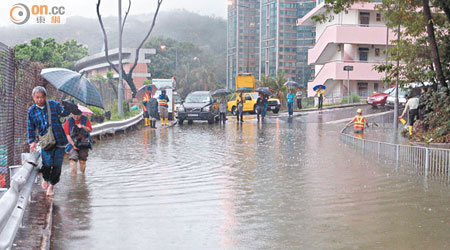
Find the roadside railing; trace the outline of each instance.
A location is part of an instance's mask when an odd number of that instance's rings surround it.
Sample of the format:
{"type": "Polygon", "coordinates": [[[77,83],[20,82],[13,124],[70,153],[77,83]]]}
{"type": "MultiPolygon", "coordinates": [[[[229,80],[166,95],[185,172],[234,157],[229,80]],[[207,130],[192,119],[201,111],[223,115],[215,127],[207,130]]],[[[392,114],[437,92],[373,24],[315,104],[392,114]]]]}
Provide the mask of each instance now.
{"type": "MultiPolygon", "coordinates": [[[[40,169],[42,162],[40,155],[40,150],[37,150],[32,153],[22,154],[23,164],[19,167],[10,167],[10,176],[12,176],[9,189],[2,193],[0,193],[0,250],[11,249],[13,243],[17,232],[21,224],[22,224],[23,216],[27,206],[31,199],[31,193],[33,185],[38,175],[38,170],[40,169]]],[[[109,122],[93,126],[92,136],[97,136],[107,134],[113,134],[118,131],[123,131],[138,124],[142,119],[142,111],[141,113],[133,117],[123,121],[109,122]]]]}
{"type": "Polygon", "coordinates": [[[107,134],[113,134],[118,131],[123,131],[137,124],[141,121],[143,120],[143,114],[141,111],[139,114],[126,120],[120,121],[108,122],[96,125],[93,126],[93,130],[91,134],[91,136],[99,136],[107,134]]]}
{"type": "Polygon", "coordinates": [[[341,140],[346,144],[350,145],[356,149],[359,149],[363,154],[368,153],[374,153],[380,160],[382,157],[394,161],[399,165],[411,167],[426,176],[430,175],[435,176],[443,176],[450,177],[450,149],[433,148],[420,146],[404,145],[384,142],[364,139],[351,135],[346,133],[346,127],[340,133],[341,140]]]}
{"type": "Polygon", "coordinates": [[[41,164],[40,155],[40,151],[36,150],[35,152],[27,154],[23,154],[24,161],[20,168],[12,169],[10,187],[0,198],[0,249],[10,249],[14,241],[17,232],[22,222],[23,216],[27,206],[31,199],[31,193],[33,184],[36,178],[41,164]]]}

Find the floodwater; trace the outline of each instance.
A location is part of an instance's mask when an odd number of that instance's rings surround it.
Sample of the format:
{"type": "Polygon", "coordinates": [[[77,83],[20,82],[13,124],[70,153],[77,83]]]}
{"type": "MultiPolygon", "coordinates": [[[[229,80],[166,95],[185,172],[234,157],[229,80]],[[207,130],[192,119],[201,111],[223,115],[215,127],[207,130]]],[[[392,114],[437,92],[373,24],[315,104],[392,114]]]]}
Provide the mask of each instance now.
{"type": "Polygon", "coordinates": [[[400,170],[386,162],[377,162],[376,158],[365,157],[341,142],[338,135],[343,124],[324,124],[324,122],[353,116],[353,108],[337,111],[312,112],[290,120],[284,116],[271,116],[262,124],[257,124],[256,120],[246,120],[241,126],[231,119],[225,125],[198,123],[153,131],[145,129],[108,139],[96,145],[89,158],[86,174],[72,177],[66,164],[61,182],[57,187],[54,204],[52,249],[268,249],[450,249],[450,188],[444,183],[400,170]]]}

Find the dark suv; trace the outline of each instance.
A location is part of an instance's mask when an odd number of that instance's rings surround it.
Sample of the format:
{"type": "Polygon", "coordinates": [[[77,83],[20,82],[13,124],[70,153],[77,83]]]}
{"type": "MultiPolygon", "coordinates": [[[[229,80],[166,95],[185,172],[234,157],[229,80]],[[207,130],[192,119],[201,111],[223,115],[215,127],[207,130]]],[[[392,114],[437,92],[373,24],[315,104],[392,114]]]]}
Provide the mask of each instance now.
{"type": "Polygon", "coordinates": [[[218,121],[219,117],[219,106],[217,102],[215,102],[210,92],[208,91],[197,91],[189,94],[181,105],[178,110],[178,122],[181,126],[186,119],[190,124],[195,120],[206,120],[209,124],[213,124],[214,122],[218,121]]]}

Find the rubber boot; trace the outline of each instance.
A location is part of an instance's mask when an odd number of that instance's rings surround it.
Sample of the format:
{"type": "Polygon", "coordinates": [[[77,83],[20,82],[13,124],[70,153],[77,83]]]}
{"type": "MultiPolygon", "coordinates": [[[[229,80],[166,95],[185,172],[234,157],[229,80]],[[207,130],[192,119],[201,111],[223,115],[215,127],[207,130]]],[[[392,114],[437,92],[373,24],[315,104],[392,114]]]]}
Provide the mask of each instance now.
{"type": "Polygon", "coordinates": [[[149,118],[145,118],[144,121],[145,119],[145,126],[149,126],[149,118]]]}
{"type": "Polygon", "coordinates": [[[161,126],[164,126],[164,119],[162,118],[160,119],[161,123],[161,126]]]}
{"type": "Polygon", "coordinates": [[[413,133],[413,126],[410,126],[408,127],[409,131],[409,135],[412,135],[413,133]]]}
{"type": "Polygon", "coordinates": [[[151,128],[155,128],[155,121],[151,120],[150,119],[150,124],[151,128]]]}
{"type": "Polygon", "coordinates": [[[168,118],[165,118],[165,125],[168,126],[168,118]]]}

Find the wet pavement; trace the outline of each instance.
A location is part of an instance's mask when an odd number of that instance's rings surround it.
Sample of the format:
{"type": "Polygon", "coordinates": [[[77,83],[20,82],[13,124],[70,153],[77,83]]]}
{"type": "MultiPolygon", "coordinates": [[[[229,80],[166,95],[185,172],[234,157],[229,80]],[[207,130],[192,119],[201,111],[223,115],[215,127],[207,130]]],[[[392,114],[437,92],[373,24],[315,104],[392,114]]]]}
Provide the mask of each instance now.
{"type": "MultiPolygon", "coordinates": [[[[344,124],[325,124],[324,122],[353,117],[354,109],[305,113],[290,120],[285,116],[270,115],[262,125],[250,117],[242,124],[237,124],[232,117],[225,125],[197,123],[158,130],[144,129],[106,140],[96,145],[89,158],[86,174],[72,177],[66,163],[54,200],[52,249],[444,249],[450,247],[450,189],[446,184],[401,170],[383,161],[361,155],[340,141],[339,132],[344,124]]],[[[366,113],[375,112],[365,108],[366,113]]]]}

